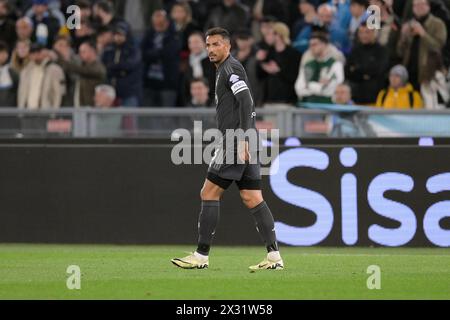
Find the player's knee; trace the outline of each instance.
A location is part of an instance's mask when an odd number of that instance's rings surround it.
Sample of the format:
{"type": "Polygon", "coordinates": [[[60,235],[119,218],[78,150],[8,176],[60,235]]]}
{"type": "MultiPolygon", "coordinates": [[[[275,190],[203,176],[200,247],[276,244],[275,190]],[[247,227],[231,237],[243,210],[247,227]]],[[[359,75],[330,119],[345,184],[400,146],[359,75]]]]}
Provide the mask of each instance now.
{"type": "Polygon", "coordinates": [[[264,201],[262,195],[258,194],[259,193],[241,192],[241,198],[245,206],[250,209],[254,208],[264,201]]]}
{"type": "Polygon", "coordinates": [[[209,194],[205,188],[202,188],[200,192],[200,197],[202,201],[209,200],[207,199],[209,194]]]}
{"type": "Polygon", "coordinates": [[[200,193],[200,197],[202,201],[211,201],[220,200],[220,193],[216,192],[216,190],[210,189],[203,187],[205,188],[202,188],[200,193]]]}

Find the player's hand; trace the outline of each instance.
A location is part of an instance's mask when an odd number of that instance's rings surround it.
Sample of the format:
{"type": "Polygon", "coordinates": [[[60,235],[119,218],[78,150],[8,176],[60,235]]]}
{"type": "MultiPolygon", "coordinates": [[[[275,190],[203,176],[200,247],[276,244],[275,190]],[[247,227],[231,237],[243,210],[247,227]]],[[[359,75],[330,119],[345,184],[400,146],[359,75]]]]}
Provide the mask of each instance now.
{"type": "Polygon", "coordinates": [[[240,141],[238,145],[238,154],[239,160],[243,163],[244,163],[251,160],[251,156],[249,150],[249,143],[246,141],[240,141]]]}

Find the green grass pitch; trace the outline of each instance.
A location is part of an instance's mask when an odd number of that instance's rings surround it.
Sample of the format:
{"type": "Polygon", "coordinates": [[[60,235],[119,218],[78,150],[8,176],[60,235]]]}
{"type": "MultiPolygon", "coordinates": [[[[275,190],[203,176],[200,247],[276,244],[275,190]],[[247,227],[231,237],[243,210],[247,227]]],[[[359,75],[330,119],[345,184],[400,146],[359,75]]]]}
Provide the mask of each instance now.
{"type": "Polygon", "coordinates": [[[0,299],[191,299],[392,299],[450,299],[450,249],[368,248],[301,248],[283,247],[282,252],[286,267],[284,271],[265,271],[250,273],[247,269],[249,265],[260,262],[265,255],[264,249],[255,247],[214,247],[211,253],[209,270],[180,270],[170,263],[170,258],[182,256],[193,247],[174,246],[32,245],[19,245],[5,244],[0,246],[0,299]],[[69,276],[66,272],[68,265],[78,265],[81,270],[81,290],[67,290],[66,281],[69,276]],[[381,290],[371,290],[367,289],[367,267],[374,264],[381,268],[381,290]]]}

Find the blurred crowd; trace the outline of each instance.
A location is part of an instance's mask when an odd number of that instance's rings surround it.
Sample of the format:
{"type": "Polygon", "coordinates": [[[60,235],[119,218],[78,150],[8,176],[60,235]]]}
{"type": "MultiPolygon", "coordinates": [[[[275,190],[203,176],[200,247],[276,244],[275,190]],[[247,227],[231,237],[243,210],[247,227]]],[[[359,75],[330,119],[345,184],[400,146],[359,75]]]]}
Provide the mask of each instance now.
{"type": "Polygon", "coordinates": [[[33,109],[92,106],[104,108],[117,107],[212,107],[214,99],[215,69],[208,59],[204,36],[206,29],[218,26],[225,28],[232,34],[233,54],[245,66],[257,107],[292,108],[303,102],[347,104],[407,109],[413,108],[442,109],[449,106],[450,26],[450,0],[177,0],[75,0],[0,0],[0,106],[33,109]],[[66,9],[74,4],[80,8],[80,27],[72,28],[74,12],[66,9]],[[370,5],[376,5],[380,12],[367,11],[370,5]],[[379,13],[380,21],[373,20],[373,13],[379,13]]]}

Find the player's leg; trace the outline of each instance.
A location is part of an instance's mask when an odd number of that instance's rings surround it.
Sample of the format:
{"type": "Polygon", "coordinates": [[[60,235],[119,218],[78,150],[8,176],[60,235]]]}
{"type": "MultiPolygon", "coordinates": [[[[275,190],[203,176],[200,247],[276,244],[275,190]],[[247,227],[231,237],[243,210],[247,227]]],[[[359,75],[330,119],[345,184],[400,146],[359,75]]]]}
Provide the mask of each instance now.
{"type": "Polygon", "coordinates": [[[220,200],[225,190],[231,183],[231,181],[225,181],[225,185],[220,181],[218,181],[219,177],[208,173],[208,177],[205,182],[200,194],[202,203],[201,206],[201,211],[199,215],[198,226],[198,234],[199,232],[197,252],[196,252],[204,256],[208,256],[219,219],[220,211],[220,200]]]}
{"type": "Polygon", "coordinates": [[[172,259],[172,263],[179,267],[187,269],[203,269],[209,267],[209,261],[208,256],[219,218],[220,208],[220,200],[225,189],[227,189],[232,182],[232,181],[225,180],[212,173],[208,173],[208,178],[206,179],[200,194],[201,200],[202,200],[198,223],[198,230],[199,234],[198,241],[198,246],[196,251],[187,257],[172,259]]]}
{"type": "Polygon", "coordinates": [[[267,258],[257,265],[249,267],[252,270],[264,269],[275,270],[280,270],[284,268],[284,264],[279,251],[276,236],[273,216],[266,202],[264,201],[261,190],[251,190],[241,189],[240,194],[244,204],[250,211],[255,221],[257,230],[266,246],[268,254],[267,253],[267,258]]]}

